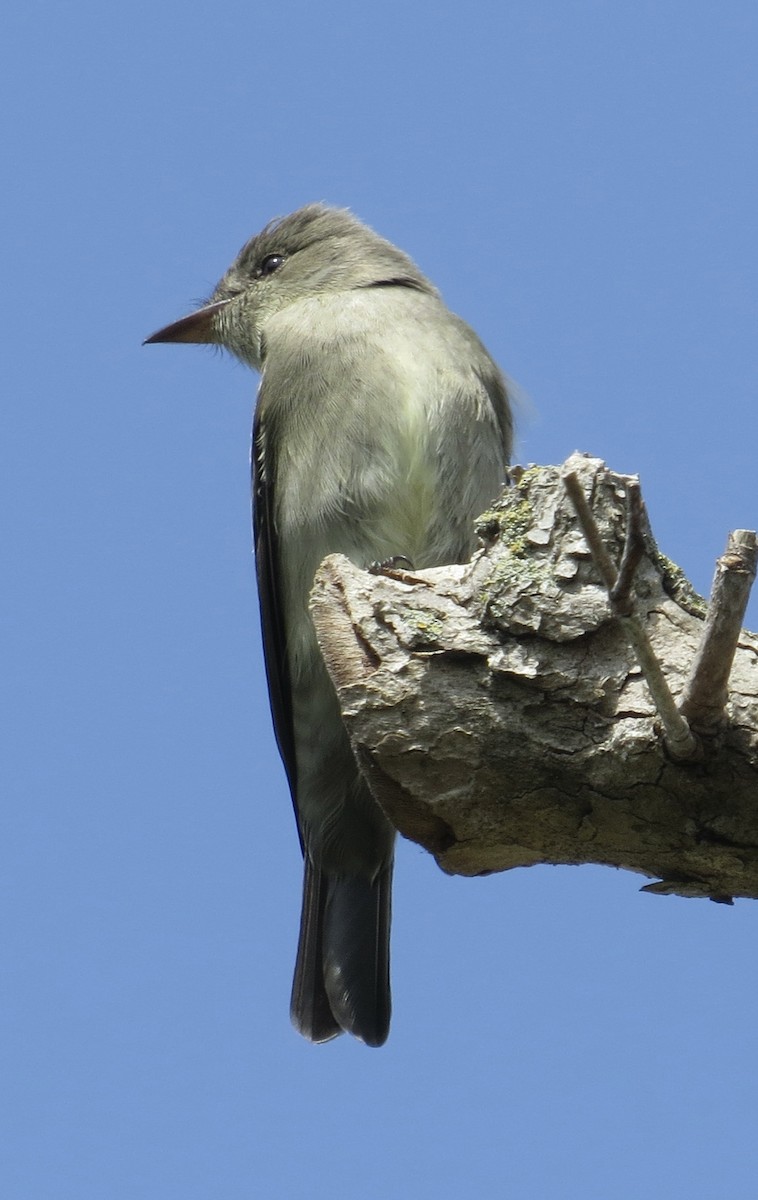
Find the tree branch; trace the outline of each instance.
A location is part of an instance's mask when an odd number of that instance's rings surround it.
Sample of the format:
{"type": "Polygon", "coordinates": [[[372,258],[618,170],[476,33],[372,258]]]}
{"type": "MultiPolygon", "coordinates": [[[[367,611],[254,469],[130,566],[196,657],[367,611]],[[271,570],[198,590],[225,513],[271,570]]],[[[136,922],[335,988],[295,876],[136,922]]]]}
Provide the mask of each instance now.
{"type": "MultiPolygon", "coordinates": [[[[621,624],[638,621],[671,696],[682,698],[686,684],[702,697],[704,668],[692,667],[700,644],[724,671],[724,653],[706,633],[705,604],[654,544],[641,504],[630,516],[626,499],[634,480],[612,473],[598,460],[574,455],[565,465],[515,472],[516,481],[478,524],[483,548],[468,565],[423,572],[401,579],[372,576],[337,555],[322,563],[312,594],[313,617],[355,751],[374,794],[400,832],[427,847],[445,871],[469,875],[543,863],[601,863],[636,871],[658,880],[650,890],[728,901],[734,895],[758,897],[758,637],[734,628],[736,605],[728,604],[732,663],[722,721],[702,732],[699,758],[671,760],[659,710],[621,624]],[[633,617],[618,617],[585,536],[562,484],[562,472],[575,472],[614,574],[615,606],[633,604],[633,617]]],[[[750,585],[750,553],[745,567],[719,567],[750,585]]]]}

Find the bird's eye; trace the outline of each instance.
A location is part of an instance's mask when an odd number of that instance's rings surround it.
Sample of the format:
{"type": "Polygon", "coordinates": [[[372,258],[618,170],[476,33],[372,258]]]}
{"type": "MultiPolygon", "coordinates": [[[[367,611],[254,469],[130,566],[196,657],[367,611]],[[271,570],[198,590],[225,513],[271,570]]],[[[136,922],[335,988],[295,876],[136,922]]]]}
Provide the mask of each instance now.
{"type": "Polygon", "coordinates": [[[285,260],[283,255],[279,254],[270,254],[264,259],[260,265],[258,273],[261,276],[267,276],[272,274],[281,267],[285,260]]]}

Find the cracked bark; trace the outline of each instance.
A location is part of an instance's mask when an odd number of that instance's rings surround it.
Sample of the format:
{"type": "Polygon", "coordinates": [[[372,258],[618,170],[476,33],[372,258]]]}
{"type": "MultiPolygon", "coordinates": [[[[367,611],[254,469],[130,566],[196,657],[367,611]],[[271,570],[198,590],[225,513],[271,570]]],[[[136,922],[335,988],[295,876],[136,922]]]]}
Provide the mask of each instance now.
{"type": "MultiPolygon", "coordinates": [[[[622,561],[629,478],[615,474],[598,460],[574,454],[563,467],[529,468],[480,521],[478,529],[483,545],[470,564],[390,577],[370,575],[338,555],[324,561],[315,580],[311,603],[319,641],[338,693],[353,748],[375,796],[399,832],[427,848],[446,872],[473,875],[544,863],[567,864],[597,863],[632,870],[658,880],[646,890],[729,901],[732,896],[758,897],[758,635],[739,634],[722,719],[699,732],[697,756],[685,761],[671,759],[645,679],[598,573],[561,478],[568,471],[576,472],[613,563],[622,561]]],[[[674,565],[660,555],[643,516],[644,553],[634,575],[634,605],[676,701],[682,698],[701,641],[706,607],[674,565]]]]}

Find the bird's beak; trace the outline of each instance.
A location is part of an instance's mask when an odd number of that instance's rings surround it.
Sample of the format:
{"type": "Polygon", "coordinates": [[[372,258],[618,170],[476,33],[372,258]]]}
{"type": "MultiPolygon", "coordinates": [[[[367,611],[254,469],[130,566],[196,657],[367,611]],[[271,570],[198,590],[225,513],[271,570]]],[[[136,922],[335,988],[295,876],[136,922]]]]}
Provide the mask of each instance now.
{"type": "Polygon", "coordinates": [[[159,330],[147,338],[142,344],[161,343],[199,343],[210,344],[219,342],[216,324],[216,316],[230,303],[229,299],[224,299],[206,305],[189,315],[159,330]]]}

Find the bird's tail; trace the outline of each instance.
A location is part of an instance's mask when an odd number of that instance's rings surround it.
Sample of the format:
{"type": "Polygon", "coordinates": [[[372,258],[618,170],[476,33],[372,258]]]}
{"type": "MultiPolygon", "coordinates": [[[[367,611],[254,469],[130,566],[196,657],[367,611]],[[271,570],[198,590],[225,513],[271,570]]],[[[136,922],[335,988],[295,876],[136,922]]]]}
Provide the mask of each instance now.
{"type": "Polygon", "coordinates": [[[301,925],[291,1003],[291,1015],[294,1026],[308,1039],[315,1042],[327,1041],[345,1030],[373,1047],[383,1044],[388,1036],[391,1008],[389,974],[389,945],[392,869],[391,864],[371,880],[364,877],[328,875],[313,864],[306,853],[301,925]]]}

